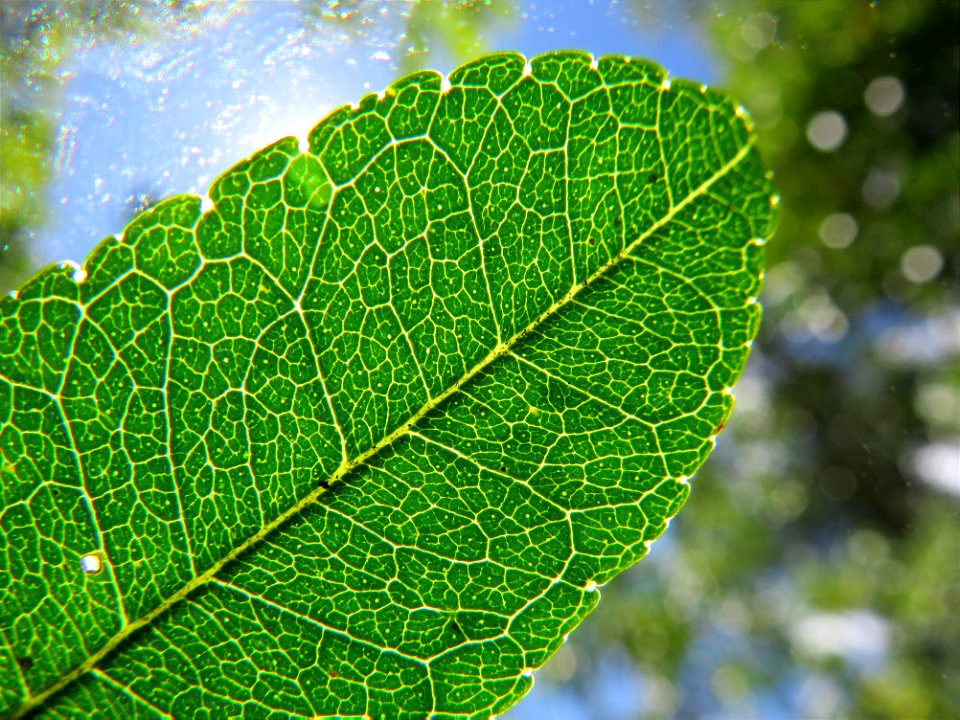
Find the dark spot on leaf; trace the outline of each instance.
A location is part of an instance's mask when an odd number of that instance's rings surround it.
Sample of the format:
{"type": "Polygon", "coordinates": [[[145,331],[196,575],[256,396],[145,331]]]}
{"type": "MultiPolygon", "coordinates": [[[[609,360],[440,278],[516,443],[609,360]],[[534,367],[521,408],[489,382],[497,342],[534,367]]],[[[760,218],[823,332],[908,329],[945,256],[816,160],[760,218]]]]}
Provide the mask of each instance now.
{"type": "Polygon", "coordinates": [[[319,487],[327,491],[330,487],[329,483],[325,480],[321,480],[319,483],[319,487]]]}
{"type": "Polygon", "coordinates": [[[34,661],[29,657],[17,657],[16,661],[21,670],[25,671],[29,671],[34,666],[34,661]]]}
{"type": "Polygon", "coordinates": [[[660,178],[658,174],[654,173],[653,173],[648,176],[648,182],[652,184],[658,182],[660,178]]]}
{"type": "Polygon", "coordinates": [[[594,245],[594,238],[589,238],[588,242],[590,245],[594,245]]]}

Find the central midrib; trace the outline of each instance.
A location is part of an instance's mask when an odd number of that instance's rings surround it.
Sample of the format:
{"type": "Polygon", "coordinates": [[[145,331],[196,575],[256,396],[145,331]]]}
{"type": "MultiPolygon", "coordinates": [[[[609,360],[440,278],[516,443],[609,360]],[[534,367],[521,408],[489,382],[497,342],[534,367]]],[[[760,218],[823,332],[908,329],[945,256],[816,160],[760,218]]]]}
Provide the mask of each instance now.
{"type": "Polygon", "coordinates": [[[577,296],[580,292],[619,264],[624,256],[632,251],[654,233],[673,219],[682,209],[701,196],[718,180],[723,177],[739,163],[753,147],[752,138],[724,165],[627,246],[594,272],[587,280],[570,288],[568,292],[507,341],[502,341],[460,379],[426,404],[393,432],[354,459],[346,461],[329,477],[326,486],[322,484],[274,520],[266,525],[172,595],[163,603],[140,618],[131,622],[118,632],[101,649],[44,691],[31,697],[12,717],[20,718],[41,705],[52,695],[59,692],[85,673],[95,668],[97,664],[129,637],[211,580],[226,566],[299,514],[322,494],[352,471],[408,433],[422,418],[457,392],[473,378],[514,347],[518,341],[540,326],[577,296]]]}

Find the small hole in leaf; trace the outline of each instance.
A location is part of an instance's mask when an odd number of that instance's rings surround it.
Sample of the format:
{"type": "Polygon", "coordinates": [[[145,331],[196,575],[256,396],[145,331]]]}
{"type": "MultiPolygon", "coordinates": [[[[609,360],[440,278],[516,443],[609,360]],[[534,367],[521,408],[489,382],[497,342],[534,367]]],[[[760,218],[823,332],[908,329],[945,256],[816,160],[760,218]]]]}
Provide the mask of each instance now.
{"type": "Polygon", "coordinates": [[[100,555],[96,553],[91,553],[80,558],[80,565],[83,572],[89,574],[96,574],[102,571],[103,563],[100,555]]]}

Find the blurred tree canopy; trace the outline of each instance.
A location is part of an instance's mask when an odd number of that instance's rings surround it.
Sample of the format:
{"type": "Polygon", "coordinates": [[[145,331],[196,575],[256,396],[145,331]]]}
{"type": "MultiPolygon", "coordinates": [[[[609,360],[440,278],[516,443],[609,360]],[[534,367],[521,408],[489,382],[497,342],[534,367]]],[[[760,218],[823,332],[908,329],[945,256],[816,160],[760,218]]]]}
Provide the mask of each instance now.
{"type": "MultiPolygon", "coordinates": [[[[954,467],[960,411],[960,337],[957,281],[960,228],[960,38],[960,4],[953,0],[689,0],[684,6],[714,49],[725,85],[751,111],[765,156],[776,171],[782,199],[780,229],[768,248],[764,321],[746,377],[737,390],[738,406],[713,458],[695,479],[692,498],[652,557],[605,590],[601,606],[538,677],[538,686],[575,687],[579,704],[595,717],[610,716],[597,699],[597,683],[613,658],[626,657],[638,672],[644,717],[960,718],[960,589],[960,468],[954,467]]],[[[217,3],[76,1],[0,3],[0,282],[12,288],[27,275],[29,231],[44,221],[45,186],[52,175],[59,95],[71,49],[109,39],[135,42],[200,20],[217,3]]],[[[399,71],[413,70],[439,60],[454,64],[486,50],[486,37],[520,12],[511,0],[434,0],[401,4],[404,36],[399,71]]],[[[309,1],[301,4],[305,21],[358,33],[377,18],[375,3],[309,1]]],[[[626,3],[633,12],[670,14],[667,4],[626,3]]]]}
{"type": "MultiPolygon", "coordinates": [[[[0,4],[0,189],[0,287],[15,288],[33,272],[29,257],[31,232],[44,222],[45,191],[55,162],[56,135],[64,82],[70,77],[68,64],[75,50],[99,43],[141,43],[204,27],[205,20],[216,13],[243,12],[246,2],[233,3],[229,11],[217,0],[162,0],[147,2],[115,2],[111,0],[17,0],[0,4]]],[[[512,0],[426,0],[379,3],[366,0],[303,0],[299,7],[308,28],[361,36],[381,20],[400,19],[403,44],[397,62],[397,74],[411,72],[439,60],[453,66],[486,51],[483,36],[512,22],[515,9],[512,0]]],[[[160,199],[140,192],[140,202],[130,208],[132,216],[160,199]]]]}
{"type": "Polygon", "coordinates": [[[409,2],[390,0],[378,3],[367,0],[304,0],[302,8],[306,17],[317,31],[338,27],[345,32],[361,34],[385,16],[401,16],[403,25],[402,43],[397,64],[398,75],[415,71],[439,60],[453,67],[488,50],[484,37],[497,27],[502,27],[513,19],[515,8],[512,0],[416,0],[409,2]]]}
{"type": "Polygon", "coordinates": [[[484,39],[494,27],[502,27],[510,22],[516,12],[512,0],[443,0],[430,2],[417,2],[412,4],[406,24],[406,36],[408,44],[399,69],[404,73],[420,69],[430,62],[436,62],[437,50],[443,53],[450,66],[455,66],[488,50],[484,39]]]}
{"type": "Polygon", "coordinates": [[[33,272],[29,258],[31,231],[45,221],[46,187],[55,163],[54,152],[63,83],[69,76],[69,60],[77,48],[88,47],[103,41],[136,43],[201,20],[211,2],[194,3],[174,0],[165,3],[107,2],[100,0],[71,0],[67,2],[28,2],[18,0],[0,4],[0,177],[0,287],[16,287],[33,272]]]}
{"type": "MultiPolygon", "coordinates": [[[[948,1],[740,0],[690,4],[725,67],[723,84],[752,112],[764,154],[775,170],[782,198],[779,231],[769,245],[764,320],[747,375],[737,390],[738,407],[715,455],[695,479],[693,496],[674,524],[672,549],[652,554],[658,573],[642,565],[621,585],[612,584],[593,619],[595,634],[572,635],[573,679],[588,697],[598,668],[581,666],[610,645],[626,645],[646,679],[643,717],[793,717],[960,718],[960,624],[956,619],[960,557],[960,471],[956,458],[960,333],[956,283],[960,230],[960,176],[958,3],[948,1]],[[926,466],[916,461],[946,447],[946,459],[926,466]]],[[[569,675],[570,660],[553,668],[569,675]]]]}

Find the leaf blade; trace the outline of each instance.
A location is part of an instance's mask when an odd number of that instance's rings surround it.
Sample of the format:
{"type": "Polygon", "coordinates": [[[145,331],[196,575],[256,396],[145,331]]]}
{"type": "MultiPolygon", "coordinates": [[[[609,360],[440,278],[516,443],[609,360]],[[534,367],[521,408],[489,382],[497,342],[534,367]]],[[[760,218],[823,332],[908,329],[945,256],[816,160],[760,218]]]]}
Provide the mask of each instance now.
{"type": "MultiPolygon", "coordinates": [[[[94,252],[79,287],[64,269],[43,274],[3,309],[20,327],[41,309],[60,312],[24,351],[23,334],[0,368],[28,415],[39,398],[80,428],[80,442],[61,439],[61,453],[85,463],[71,489],[106,517],[93,523],[104,538],[154,517],[154,526],[111,543],[107,566],[118,601],[112,613],[91,612],[88,577],[70,599],[106,624],[71,661],[56,638],[49,644],[58,655],[31,672],[40,691],[20,709],[35,706],[73,677],[105,694],[123,686],[148,705],[184,698],[218,713],[237,712],[244,702],[266,709],[278,694],[307,714],[488,713],[508,707],[529,687],[528,669],[540,666],[596,601],[595,587],[640,558],[687,495],[685,480],[703,460],[731,405],[726,392],[740,371],[758,319],[759,239],[769,231],[771,187],[730,102],[690,84],[664,84],[662,70],[643,62],[559,52],[532,60],[500,53],[453,72],[444,93],[435,74],[421,73],[329,117],[311,133],[311,154],[301,154],[294,139],[283,140],[227,172],[210,190],[216,209],[201,216],[197,198],[174,198],[132,223],[123,242],[107,242],[94,252]],[[259,690],[211,674],[242,656],[276,675],[259,690]],[[147,552],[154,537],[183,528],[177,561],[147,552]],[[91,501],[119,491],[99,465],[127,475],[136,497],[110,504],[91,501]],[[55,393],[57,352],[75,335],[80,344],[55,393]],[[341,605],[304,605],[302,594],[313,586],[342,599],[341,605]],[[24,358],[43,344],[53,368],[42,378],[24,358]],[[151,373],[146,350],[159,346],[170,362],[151,373]],[[135,423],[115,453],[110,430],[135,423]],[[243,637],[224,635],[225,618],[245,627],[243,637]],[[291,577],[291,596],[273,578],[291,577]],[[328,496],[324,484],[347,480],[328,496]]],[[[7,656],[35,652],[39,633],[30,628],[7,656]]],[[[57,695],[64,708],[92,695],[57,695]]]]}

